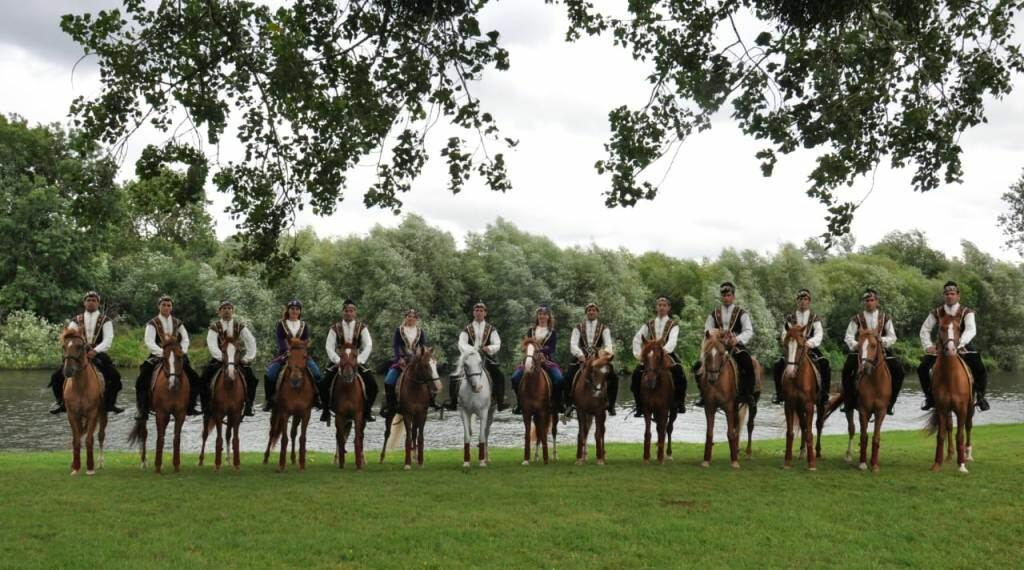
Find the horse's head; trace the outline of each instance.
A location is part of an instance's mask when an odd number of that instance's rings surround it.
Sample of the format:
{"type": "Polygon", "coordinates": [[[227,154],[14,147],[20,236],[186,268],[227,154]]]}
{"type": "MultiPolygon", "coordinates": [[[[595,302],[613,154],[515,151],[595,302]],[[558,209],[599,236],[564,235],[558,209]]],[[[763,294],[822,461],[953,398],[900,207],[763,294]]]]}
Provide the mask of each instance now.
{"type": "Polygon", "coordinates": [[[352,343],[345,343],[338,351],[338,355],[340,359],[338,363],[337,373],[342,382],[348,384],[352,383],[356,378],[358,371],[358,350],[352,343]]]}
{"type": "Polygon", "coordinates": [[[597,397],[605,390],[607,383],[607,378],[611,371],[610,363],[614,356],[606,351],[602,350],[595,356],[587,359],[583,366],[582,373],[587,380],[588,385],[593,389],[593,397],[597,397]]]}
{"type": "Polygon", "coordinates": [[[784,377],[789,378],[795,377],[798,367],[806,351],[806,345],[807,341],[805,336],[806,326],[802,326],[797,324],[787,324],[783,344],[786,360],[786,366],[784,372],[784,377]]]}
{"type": "Polygon", "coordinates": [[[716,382],[722,370],[726,366],[729,352],[722,338],[720,331],[716,330],[710,330],[702,346],[701,359],[701,366],[702,374],[705,380],[710,383],[716,382]]]}
{"type": "Polygon", "coordinates": [[[858,376],[870,376],[878,365],[880,360],[880,356],[883,351],[881,340],[876,331],[866,328],[859,328],[857,335],[857,342],[859,357],[858,376]]]}
{"type": "Polygon", "coordinates": [[[237,376],[237,369],[241,360],[241,351],[239,347],[239,339],[234,337],[230,338],[225,337],[224,342],[221,343],[220,348],[222,355],[225,372],[224,377],[230,386],[235,381],[237,376]]]}
{"type": "Polygon", "coordinates": [[[61,336],[61,341],[63,353],[63,373],[66,378],[72,377],[86,366],[87,350],[87,343],[81,331],[76,328],[65,328],[61,336]]]}
{"type": "Polygon", "coordinates": [[[523,339],[521,346],[524,356],[523,366],[525,373],[529,373],[533,370],[535,366],[543,366],[546,360],[541,344],[536,338],[528,337],[523,339]]]}
{"type": "Polygon", "coordinates": [[[437,368],[437,361],[434,355],[434,348],[429,348],[421,345],[416,348],[412,359],[408,365],[411,369],[414,378],[419,379],[424,382],[428,381],[435,382],[439,382],[440,380],[437,368]]]}
{"type": "Polygon", "coordinates": [[[945,314],[941,318],[939,324],[939,338],[942,349],[945,354],[949,356],[956,356],[960,340],[960,330],[957,324],[957,317],[945,314]]]}
{"type": "Polygon", "coordinates": [[[287,379],[293,388],[299,388],[306,376],[306,365],[308,358],[308,341],[295,338],[288,340],[288,350],[286,359],[287,379]]]}
{"type": "Polygon", "coordinates": [[[645,367],[643,377],[643,381],[651,390],[656,387],[658,375],[663,371],[668,369],[671,365],[671,361],[663,346],[659,340],[655,339],[645,343],[641,352],[641,360],[645,367]]]}
{"type": "Polygon", "coordinates": [[[165,373],[168,378],[169,385],[171,389],[176,389],[179,383],[182,374],[184,359],[184,353],[179,340],[175,334],[165,334],[160,332],[162,351],[163,349],[163,364],[165,373]]]}
{"type": "Polygon", "coordinates": [[[465,377],[473,392],[477,393],[481,391],[484,382],[483,371],[483,360],[478,351],[471,351],[463,357],[463,368],[465,377]]]}

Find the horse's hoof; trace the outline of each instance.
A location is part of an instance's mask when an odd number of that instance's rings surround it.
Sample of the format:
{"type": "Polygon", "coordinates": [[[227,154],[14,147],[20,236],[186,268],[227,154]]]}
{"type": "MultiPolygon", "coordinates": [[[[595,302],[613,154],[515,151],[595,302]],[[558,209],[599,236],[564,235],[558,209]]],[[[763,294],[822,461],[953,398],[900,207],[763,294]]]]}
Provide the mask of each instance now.
{"type": "Polygon", "coordinates": [[[405,465],[404,465],[403,469],[407,471],[412,469],[411,465],[407,464],[405,465]]]}
{"type": "Polygon", "coordinates": [[[847,463],[852,463],[852,455],[848,453],[843,460],[847,463]]]}
{"type": "Polygon", "coordinates": [[[730,464],[733,469],[738,469],[740,468],[740,464],[738,461],[734,461],[730,464]]]}
{"type": "Polygon", "coordinates": [[[645,459],[644,461],[643,459],[643,465],[650,465],[650,461],[645,459]]]}
{"type": "Polygon", "coordinates": [[[529,460],[525,460],[520,464],[523,466],[528,466],[530,464],[529,460]]]}
{"type": "Polygon", "coordinates": [[[240,472],[240,466],[233,466],[233,471],[237,473],[240,472]]]}
{"type": "Polygon", "coordinates": [[[967,447],[966,450],[966,461],[969,462],[973,462],[974,460],[972,451],[972,447],[967,447]]]}
{"type": "Polygon", "coordinates": [[[701,466],[703,468],[709,468],[710,466],[710,461],[702,461],[701,466]]]}
{"type": "Polygon", "coordinates": [[[577,459],[575,463],[575,465],[579,466],[584,464],[585,463],[583,459],[577,459]]]}
{"type": "Polygon", "coordinates": [[[789,470],[791,469],[791,465],[787,464],[786,464],[781,468],[784,470],[789,470]]]}
{"type": "Polygon", "coordinates": [[[871,470],[873,474],[874,473],[878,473],[880,471],[880,467],[878,465],[874,465],[871,470]]]}
{"type": "Polygon", "coordinates": [[[72,475],[70,476],[76,476],[80,473],[79,472],[78,470],[72,470],[70,474],[72,475]]]}
{"type": "Polygon", "coordinates": [[[87,470],[86,473],[89,476],[95,475],[95,470],[87,470]]]}
{"type": "Polygon", "coordinates": [[[488,464],[486,460],[481,460],[479,463],[479,467],[484,468],[485,468],[489,465],[488,464]]]}
{"type": "Polygon", "coordinates": [[[939,472],[941,469],[941,465],[937,463],[935,463],[931,466],[930,471],[933,472],[939,472]]]}
{"type": "Polygon", "coordinates": [[[672,455],[667,455],[666,458],[666,460],[670,462],[674,461],[674,459],[672,455]]]}
{"type": "Polygon", "coordinates": [[[468,461],[464,461],[463,466],[464,469],[467,469],[471,467],[471,463],[468,461]]]}
{"type": "Polygon", "coordinates": [[[867,464],[863,462],[861,462],[858,467],[861,471],[866,471],[868,468],[867,464]]]}
{"type": "Polygon", "coordinates": [[[600,466],[604,466],[606,464],[604,460],[602,459],[598,459],[600,460],[597,460],[596,464],[600,466]]]}
{"type": "Polygon", "coordinates": [[[815,471],[817,470],[816,467],[815,467],[811,466],[813,467],[808,467],[808,470],[811,471],[815,471]]]}
{"type": "Polygon", "coordinates": [[[966,464],[960,464],[959,468],[959,472],[962,473],[966,474],[969,473],[968,469],[966,468],[966,464]]]}
{"type": "Polygon", "coordinates": [[[664,459],[660,459],[662,460],[658,460],[658,465],[664,465],[665,462],[664,459]]]}

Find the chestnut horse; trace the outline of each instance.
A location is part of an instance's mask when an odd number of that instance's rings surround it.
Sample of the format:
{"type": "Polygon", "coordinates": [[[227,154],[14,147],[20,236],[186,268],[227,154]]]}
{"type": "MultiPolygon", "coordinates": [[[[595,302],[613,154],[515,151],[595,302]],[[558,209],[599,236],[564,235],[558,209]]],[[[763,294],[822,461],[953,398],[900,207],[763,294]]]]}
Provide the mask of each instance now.
{"type": "Polygon", "coordinates": [[[706,420],[706,436],[704,456],[701,466],[706,467],[710,466],[712,455],[715,416],[718,410],[724,411],[726,416],[726,430],[730,451],[730,463],[732,468],[739,468],[739,431],[742,420],[740,413],[739,394],[739,368],[722,339],[720,331],[710,330],[702,345],[700,374],[697,379],[703,400],[706,420]]]}
{"type": "Polygon", "coordinates": [[[547,433],[551,432],[553,440],[553,458],[557,463],[557,431],[558,413],[552,406],[553,383],[545,368],[546,360],[540,342],[533,338],[525,338],[520,345],[524,354],[523,375],[519,385],[517,395],[521,410],[524,424],[524,458],[522,465],[530,465],[531,425],[535,430],[536,439],[535,444],[534,462],[539,461],[541,447],[543,451],[543,462],[548,465],[549,459],[547,433]]]}
{"type": "Polygon", "coordinates": [[[657,450],[657,462],[662,465],[666,457],[672,460],[671,436],[676,416],[674,404],[674,386],[670,370],[673,361],[658,339],[644,343],[641,353],[641,360],[644,364],[645,369],[641,380],[639,394],[644,414],[645,426],[643,453],[643,464],[650,464],[650,450],[652,435],[651,431],[652,415],[655,422],[658,437],[657,450]]]}
{"type": "Polygon", "coordinates": [[[874,473],[879,471],[879,452],[882,424],[887,414],[887,409],[891,399],[892,387],[891,373],[885,358],[885,351],[880,337],[876,331],[861,327],[857,335],[857,346],[859,362],[856,379],[857,407],[861,432],[859,469],[868,470],[867,455],[867,427],[873,416],[874,430],[872,441],[871,468],[874,473]]]}
{"type": "Polygon", "coordinates": [[[331,407],[336,417],[336,463],[343,470],[347,452],[346,447],[349,434],[354,431],[354,448],[356,469],[361,470],[366,462],[363,449],[365,424],[365,384],[358,372],[358,351],[352,343],[345,343],[339,351],[339,360],[336,376],[332,379],[331,400],[331,407]]]}
{"type": "Polygon", "coordinates": [[[88,344],[82,332],[77,328],[67,328],[62,332],[61,341],[63,349],[63,374],[68,380],[64,383],[63,396],[72,433],[73,458],[71,468],[71,475],[77,475],[81,468],[81,445],[84,437],[86,448],[86,475],[94,475],[94,435],[98,428],[99,454],[99,468],[103,467],[103,451],[107,415],[103,400],[104,388],[103,381],[88,357],[88,344]]]}
{"type": "MultiPolygon", "coordinates": [[[[154,467],[157,474],[161,473],[166,428],[173,415],[174,421],[173,448],[173,465],[175,473],[180,471],[180,450],[181,430],[185,420],[190,394],[190,381],[184,369],[184,353],[175,334],[166,334],[158,330],[163,352],[162,359],[153,372],[150,388],[151,409],[155,413],[157,436],[154,467]]],[[[141,452],[141,467],[146,468],[147,418],[138,419],[128,439],[129,446],[139,441],[141,452]]]]}
{"type": "Polygon", "coordinates": [[[201,450],[199,458],[199,466],[204,463],[206,441],[211,432],[216,429],[216,444],[215,469],[219,470],[221,466],[224,441],[230,442],[233,468],[237,471],[240,467],[240,441],[239,430],[243,412],[246,392],[246,381],[240,369],[241,353],[239,346],[239,338],[226,338],[220,347],[224,363],[214,378],[211,388],[211,409],[204,421],[201,450]],[[223,436],[223,426],[227,424],[226,437],[223,436]]]}
{"type": "Polygon", "coordinates": [[[608,400],[608,387],[607,378],[610,373],[610,365],[613,355],[603,350],[594,357],[587,358],[581,367],[572,387],[573,402],[576,408],[579,428],[577,442],[576,465],[586,464],[587,456],[587,442],[591,425],[595,425],[595,443],[598,465],[604,465],[606,460],[605,447],[605,428],[608,400]]]}
{"type": "Polygon", "coordinates": [[[289,346],[287,356],[278,379],[278,387],[274,407],[271,414],[269,438],[263,461],[266,465],[272,448],[280,438],[281,445],[278,472],[284,471],[287,457],[288,439],[288,419],[292,419],[291,435],[292,445],[291,463],[296,464],[296,452],[295,447],[299,447],[299,469],[304,471],[306,462],[306,435],[316,391],[313,379],[307,367],[307,352],[308,342],[295,338],[288,340],[289,346]],[[298,432],[301,425],[301,436],[298,432]]]}
{"type": "Polygon", "coordinates": [[[783,346],[786,365],[782,377],[781,388],[785,406],[786,428],[786,445],[784,469],[792,468],[794,433],[794,424],[798,422],[802,442],[800,446],[801,456],[806,448],[808,470],[816,470],[816,458],[820,453],[820,424],[817,447],[815,447],[813,429],[815,408],[819,400],[818,396],[819,388],[816,374],[810,351],[806,344],[805,327],[795,324],[787,325],[783,346]]]}
{"type": "MultiPolygon", "coordinates": [[[[939,325],[939,335],[940,347],[932,373],[933,396],[935,405],[929,419],[929,432],[937,434],[935,459],[931,471],[940,471],[943,461],[943,446],[944,438],[952,433],[952,417],[954,413],[957,419],[956,442],[957,459],[960,473],[968,473],[966,463],[973,461],[971,439],[974,408],[973,389],[973,379],[965,362],[960,358],[957,348],[960,338],[960,330],[956,323],[956,317],[943,313],[939,325]]],[[[948,453],[952,455],[952,445],[950,440],[948,453]]]]}
{"type": "Polygon", "coordinates": [[[405,434],[405,470],[411,469],[413,451],[415,450],[417,464],[423,468],[424,454],[424,430],[427,413],[430,407],[431,392],[438,393],[442,388],[437,369],[437,363],[432,349],[419,345],[397,381],[398,413],[394,418],[388,418],[385,428],[384,441],[379,462],[384,463],[387,443],[393,423],[401,415],[405,434]]]}

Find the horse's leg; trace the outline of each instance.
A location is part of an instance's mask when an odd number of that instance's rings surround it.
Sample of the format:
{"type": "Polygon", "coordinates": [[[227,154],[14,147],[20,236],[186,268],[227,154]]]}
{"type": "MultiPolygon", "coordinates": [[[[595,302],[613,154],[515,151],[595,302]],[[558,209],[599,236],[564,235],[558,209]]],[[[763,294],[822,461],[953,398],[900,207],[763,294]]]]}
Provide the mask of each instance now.
{"type": "Polygon", "coordinates": [[[676,417],[676,412],[673,410],[668,413],[666,429],[666,445],[667,449],[666,454],[666,459],[669,461],[673,461],[672,445],[672,436],[674,429],[674,424],[676,417]]]}
{"type": "Polygon", "coordinates": [[[185,414],[183,410],[175,414],[175,418],[173,440],[173,449],[172,458],[174,470],[176,473],[180,472],[181,449],[180,445],[181,439],[181,433],[185,419],[185,414]]]}
{"type": "Polygon", "coordinates": [[[730,452],[730,466],[735,469],[741,467],[738,460],[739,448],[737,423],[738,409],[738,403],[734,400],[727,408],[726,412],[727,422],[727,435],[730,452]]]}
{"type": "Polygon", "coordinates": [[[481,411],[477,415],[480,422],[479,429],[478,452],[478,462],[480,467],[487,467],[487,447],[489,431],[489,406],[485,404],[481,411]]]}
{"type": "Polygon", "coordinates": [[[538,418],[538,433],[543,451],[543,461],[546,466],[549,462],[548,433],[551,429],[552,419],[552,415],[544,411],[538,418]]]}
{"type": "Polygon", "coordinates": [[[215,466],[215,470],[219,471],[221,467],[223,460],[224,439],[223,435],[223,423],[221,418],[211,418],[211,421],[215,421],[216,435],[215,466]]]}
{"type": "Polygon", "coordinates": [[[91,475],[95,474],[94,450],[94,436],[96,424],[96,417],[98,412],[90,415],[87,419],[85,433],[86,457],[86,471],[87,475],[91,475]]]}
{"type": "Polygon", "coordinates": [[[953,415],[952,408],[947,416],[946,425],[947,443],[946,447],[947,453],[945,459],[950,462],[953,458],[955,448],[954,444],[953,415]]]}
{"type": "Polygon", "coordinates": [[[758,409],[756,403],[748,407],[747,424],[747,431],[748,439],[747,437],[746,456],[748,459],[752,457],[752,434],[754,427],[755,419],[758,409]]]}
{"type": "Polygon", "coordinates": [[[147,466],[147,451],[148,429],[148,418],[144,419],[139,427],[140,443],[140,468],[145,469],[147,466]]]}
{"type": "Polygon", "coordinates": [[[404,469],[407,470],[411,469],[411,463],[413,440],[414,435],[412,422],[411,421],[411,417],[407,415],[403,415],[403,420],[405,427],[405,458],[404,469]]]}
{"type": "Polygon", "coordinates": [[[792,466],[793,453],[792,451],[794,439],[794,411],[792,403],[787,399],[784,404],[784,412],[786,424],[786,439],[784,461],[783,469],[790,469],[792,466]]]}
{"type": "Polygon", "coordinates": [[[706,430],[706,436],[704,456],[702,463],[702,467],[709,467],[711,462],[712,455],[714,422],[715,416],[716,406],[705,402],[706,430]]]}
{"type": "Polygon", "coordinates": [[[867,470],[867,449],[868,437],[867,433],[869,418],[869,413],[867,409],[859,409],[860,433],[860,444],[859,465],[859,469],[863,470],[867,470]]]}
{"type": "Polygon", "coordinates": [[[522,463],[523,466],[529,465],[531,444],[530,435],[532,420],[532,415],[524,411],[523,415],[524,427],[524,459],[522,463]]]}
{"type": "MultiPolygon", "coordinates": [[[[461,406],[459,410],[464,432],[464,456],[463,467],[468,469],[471,465],[471,458],[470,447],[472,435],[471,428],[472,415],[468,406],[461,406]]],[[[483,435],[481,432],[481,438],[483,435]]]]}
{"type": "Polygon", "coordinates": [[[577,411],[578,430],[577,441],[576,464],[581,465],[585,463],[585,451],[588,434],[588,430],[587,421],[590,415],[580,406],[577,411]]]}
{"type": "Polygon", "coordinates": [[[813,423],[815,404],[813,400],[806,403],[804,416],[802,422],[806,443],[807,451],[808,469],[813,471],[816,470],[817,451],[814,446],[814,428],[813,423]]]}
{"type": "Polygon", "coordinates": [[[855,435],[855,429],[852,409],[848,408],[846,415],[848,431],[848,447],[845,458],[845,462],[851,463],[853,458],[852,451],[853,442],[855,435]]]}
{"type": "Polygon", "coordinates": [[[818,459],[822,459],[821,444],[821,437],[824,421],[824,406],[819,403],[816,407],[817,414],[814,422],[814,426],[816,429],[816,434],[815,451],[818,459]]]}
{"type": "MultiPolygon", "coordinates": [[[[306,446],[307,440],[307,432],[311,414],[311,409],[307,409],[301,419],[301,430],[299,440],[300,453],[299,454],[299,470],[304,472],[306,465],[306,454],[307,450],[306,446]]],[[[294,443],[293,445],[293,454],[294,452],[294,443]]]]}
{"type": "Polygon", "coordinates": [[[291,437],[292,443],[290,460],[292,465],[296,465],[296,459],[298,443],[298,429],[300,425],[300,417],[297,415],[292,418],[291,429],[291,437]]]}
{"type": "Polygon", "coordinates": [[[156,417],[156,421],[157,437],[155,454],[156,454],[154,466],[156,474],[162,473],[163,450],[165,441],[165,432],[170,415],[166,412],[157,412],[156,417]]]}
{"type": "MultiPolygon", "coordinates": [[[[105,432],[108,419],[106,411],[102,411],[99,416],[98,421],[98,431],[99,457],[98,468],[101,469],[104,467],[104,452],[105,432]]],[[[968,446],[970,440],[968,430],[968,446]]]]}
{"type": "Polygon", "coordinates": [[[665,440],[668,410],[659,410],[656,415],[656,423],[658,435],[657,452],[657,460],[659,465],[664,465],[665,449],[665,440]]]}
{"type": "Polygon", "coordinates": [[[553,461],[557,463],[558,461],[557,436],[557,432],[559,415],[556,411],[549,419],[549,422],[551,426],[552,444],[552,449],[553,461]]]}
{"type": "Polygon", "coordinates": [[[595,438],[595,444],[597,451],[597,465],[603,465],[606,463],[605,448],[605,433],[606,411],[602,409],[598,413],[596,417],[595,438]]]}
{"type": "MultiPolygon", "coordinates": [[[[973,418],[974,410],[973,406],[969,401],[968,408],[965,419],[966,441],[966,462],[974,462],[971,436],[973,424],[973,418]]],[[[102,443],[101,445],[101,467],[102,465],[102,443]]]]}
{"type": "Polygon", "coordinates": [[[650,461],[650,449],[652,436],[651,431],[651,412],[645,409],[644,414],[645,427],[643,453],[643,462],[646,466],[650,461]]]}
{"type": "Polygon", "coordinates": [[[362,470],[365,465],[365,451],[364,447],[365,431],[365,425],[366,423],[362,413],[357,413],[357,421],[355,424],[355,439],[354,444],[356,455],[356,466],[357,470],[362,470]]]}
{"type": "Polygon", "coordinates": [[[875,423],[872,441],[871,466],[873,472],[878,472],[880,468],[879,465],[879,457],[881,434],[881,428],[887,413],[885,406],[875,410],[875,423]]]}
{"type": "Polygon", "coordinates": [[[232,420],[231,432],[233,459],[233,467],[237,472],[240,468],[240,433],[239,435],[241,420],[241,416],[235,415],[232,420]]]}
{"type": "Polygon", "coordinates": [[[68,410],[67,414],[72,433],[72,454],[71,475],[77,475],[81,468],[81,423],[77,413],[68,410]]]}
{"type": "Polygon", "coordinates": [[[933,472],[938,472],[941,468],[943,461],[943,447],[945,439],[945,425],[944,416],[938,404],[932,412],[932,421],[936,421],[936,448],[933,465],[930,469],[933,472]]]}
{"type": "Polygon", "coordinates": [[[422,468],[424,464],[425,429],[426,415],[426,409],[424,408],[417,416],[416,422],[417,426],[417,465],[422,468]]]}
{"type": "Polygon", "coordinates": [[[279,423],[280,444],[281,448],[279,462],[278,471],[282,473],[285,469],[288,457],[287,452],[289,440],[288,425],[290,414],[284,411],[278,419],[279,423]]]}
{"type": "Polygon", "coordinates": [[[198,466],[204,466],[205,454],[205,448],[210,431],[210,421],[204,419],[203,424],[201,435],[201,448],[199,457],[198,462],[198,466]]]}
{"type": "MultiPolygon", "coordinates": [[[[968,473],[966,465],[965,438],[964,429],[965,417],[966,413],[962,411],[958,408],[956,413],[957,423],[956,439],[957,447],[957,456],[959,472],[964,473],[968,473]]],[[[968,407],[970,404],[968,401],[968,407]]]]}
{"type": "Polygon", "coordinates": [[[271,409],[271,416],[269,422],[270,430],[268,436],[268,441],[263,460],[263,464],[267,464],[268,462],[271,450],[271,443],[274,439],[276,420],[276,408],[271,409]]]}

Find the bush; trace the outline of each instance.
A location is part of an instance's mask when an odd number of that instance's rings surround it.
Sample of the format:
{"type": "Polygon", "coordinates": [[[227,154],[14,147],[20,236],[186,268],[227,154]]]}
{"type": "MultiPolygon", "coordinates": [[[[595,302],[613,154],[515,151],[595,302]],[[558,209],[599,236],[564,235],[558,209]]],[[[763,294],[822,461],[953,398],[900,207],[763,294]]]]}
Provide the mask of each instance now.
{"type": "Polygon", "coordinates": [[[63,329],[61,325],[49,323],[45,318],[37,316],[30,311],[20,310],[9,314],[5,322],[0,328],[0,368],[17,369],[32,369],[58,367],[61,361],[61,353],[59,345],[59,336],[63,329]]]}

